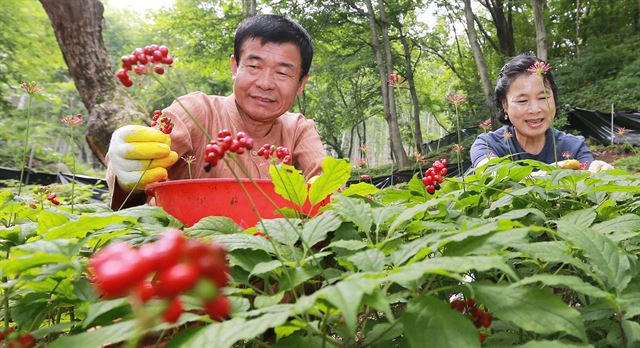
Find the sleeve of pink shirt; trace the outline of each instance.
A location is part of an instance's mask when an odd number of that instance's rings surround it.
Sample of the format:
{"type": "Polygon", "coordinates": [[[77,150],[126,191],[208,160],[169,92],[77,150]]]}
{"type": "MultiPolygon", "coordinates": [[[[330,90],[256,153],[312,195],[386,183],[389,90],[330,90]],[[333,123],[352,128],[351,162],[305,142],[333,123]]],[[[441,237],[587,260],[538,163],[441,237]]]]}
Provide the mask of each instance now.
{"type": "Polygon", "coordinates": [[[293,153],[293,162],[296,167],[301,170],[307,179],[322,173],[321,164],[322,160],[327,156],[319,135],[314,121],[305,118],[300,114],[297,120],[294,137],[295,139],[293,153]]]}

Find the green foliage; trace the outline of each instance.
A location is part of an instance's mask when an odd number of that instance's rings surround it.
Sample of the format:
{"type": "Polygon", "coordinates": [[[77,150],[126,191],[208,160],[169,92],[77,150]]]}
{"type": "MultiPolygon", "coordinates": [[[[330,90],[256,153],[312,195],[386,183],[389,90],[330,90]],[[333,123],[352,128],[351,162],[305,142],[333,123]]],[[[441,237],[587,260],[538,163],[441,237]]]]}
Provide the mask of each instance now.
{"type": "MultiPolygon", "coordinates": [[[[487,346],[548,346],[552,340],[566,346],[632,345],[639,341],[637,321],[640,315],[638,259],[640,194],[638,177],[618,170],[595,174],[558,169],[536,162],[509,163],[495,160],[466,177],[464,182],[449,178],[433,196],[425,193],[418,181],[379,191],[361,183],[337,194],[336,190],[347,180],[349,164],[343,161],[327,160],[323,175],[310,185],[318,201],[329,191],[333,198],[320,216],[301,219],[269,219],[259,226],[271,239],[251,235],[253,228],[243,233],[228,217],[207,217],[184,231],[191,238],[207,238],[226,246],[234,280],[225,291],[233,301],[232,319],[217,324],[190,312],[173,325],[160,324],[147,330],[149,334],[180,327],[166,338],[170,347],[209,345],[232,347],[240,342],[284,346],[311,341],[328,346],[426,346],[441,347],[480,346],[479,333],[487,335],[487,346]],[[494,316],[489,328],[476,328],[468,313],[457,312],[449,303],[452,297],[471,299],[494,316]],[[546,177],[528,177],[534,167],[550,172],[546,177]],[[267,332],[276,332],[277,343],[267,332]],[[187,329],[187,322],[200,322],[187,329]]],[[[85,270],[87,258],[112,240],[126,240],[135,245],[152,240],[163,227],[180,225],[160,209],[145,206],[114,212],[86,208],[78,215],[69,213],[69,205],[28,208],[29,197],[15,197],[9,190],[0,191],[0,210],[6,225],[0,232],[0,246],[8,257],[0,262],[0,272],[14,322],[40,333],[38,337],[53,346],[97,346],[127,341],[137,324],[127,301],[98,299],[91,289],[85,270]]],[[[289,193],[297,185],[297,172],[284,166],[271,168],[281,174],[280,190],[283,196],[298,199],[289,193]]]]}

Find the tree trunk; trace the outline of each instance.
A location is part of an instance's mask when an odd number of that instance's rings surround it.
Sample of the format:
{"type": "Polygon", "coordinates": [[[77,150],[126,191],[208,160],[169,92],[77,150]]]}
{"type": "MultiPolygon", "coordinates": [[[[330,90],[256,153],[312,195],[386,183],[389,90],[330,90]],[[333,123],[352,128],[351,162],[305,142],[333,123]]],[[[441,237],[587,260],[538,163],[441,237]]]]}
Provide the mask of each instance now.
{"type": "MultiPolygon", "coordinates": [[[[409,161],[402,145],[401,137],[395,111],[395,102],[392,88],[388,85],[389,77],[392,67],[390,58],[391,54],[388,36],[388,32],[385,32],[386,24],[383,24],[382,31],[386,54],[386,64],[378,40],[378,33],[374,10],[371,0],[366,0],[367,11],[371,32],[372,49],[376,58],[381,86],[381,91],[385,116],[389,130],[390,138],[391,152],[399,167],[403,167],[408,166],[409,161]]],[[[381,7],[381,13],[384,13],[384,7],[381,7]]]]}
{"type": "Polygon", "coordinates": [[[576,17],[575,24],[576,22],[575,41],[576,57],[579,58],[580,56],[579,46],[580,44],[580,1],[576,0],[576,17]]]}
{"type": "Polygon", "coordinates": [[[39,0],[48,15],[56,36],[57,41],[83,103],[89,113],[88,128],[86,139],[92,151],[104,165],[112,132],[119,126],[129,123],[140,123],[144,116],[136,111],[132,102],[125,97],[121,87],[116,89],[114,75],[102,37],[102,28],[104,7],[99,0],[39,0]]]}
{"type": "Polygon", "coordinates": [[[548,61],[547,46],[547,39],[546,30],[544,22],[544,14],[545,0],[532,0],[532,5],[533,9],[536,32],[537,57],[544,61],[548,61]]]}
{"type": "Polygon", "coordinates": [[[467,34],[472,51],[480,76],[483,90],[489,110],[491,115],[492,125],[498,125],[497,114],[497,110],[494,104],[493,87],[489,77],[488,70],[481,48],[477,40],[477,34],[475,30],[475,26],[472,9],[471,10],[470,0],[464,0],[464,8],[467,27],[467,34]]]}
{"type": "Polygon", "coordinates": [[[637,0],[637,5],[636,22],[636,31],[640,31],[640,0],[637,0]]]}
{"type": "Polygon", "coordinates": [[[412,60],[410,47],[408,41],[401,28],[399,28],[400,32],[400,37],[404,50],[406,70],[406,78],[409,84],[411,98],[415,132],[416,148],[419,153],[424,153],[422,148],[424,142],[421,129],[420,114],[420,107],[415,84],[413,72],[412,60]]]}
{"type": "Polygon", "coordinates": [[[504,5],[503,0],[486,0],[482,3],[490,12],[494,26],[495,24],[499,43],[500,51],[504,56],[511,57],[515,55],[515,49],[512,20],[512,12],[511,5],[507,3],[507,9],[508,15],[505,17],[504,5]]]}
{"type": "Polygon", "coordinates": [[[252,17],[250,16],[254,16],[258,13],[257,12],[256,0],[243,0],[243,11],[245,18],[252,17]]]}

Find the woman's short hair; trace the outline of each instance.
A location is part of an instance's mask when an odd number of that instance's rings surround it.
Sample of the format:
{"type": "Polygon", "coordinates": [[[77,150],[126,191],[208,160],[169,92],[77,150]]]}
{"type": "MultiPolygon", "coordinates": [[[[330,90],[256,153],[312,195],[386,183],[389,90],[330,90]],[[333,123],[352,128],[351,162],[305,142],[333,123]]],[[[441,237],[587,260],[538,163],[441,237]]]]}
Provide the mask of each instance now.
{"type": "MultiPolygon", "coordinates": [[[[524,74],[532,74],[527,70],[537,62],[545,62],[533,55],[529,54],[520,54],[509,61],[504,65],[500,71],[494,92],[495,98],[495,104],[498,110],[498,120],[504,124],[512,125],[511,124],[510,120],[505,117],[505,112],[502,104],[513,81],[521,75],[524,74]]],[[[552,91],[555,104],[558,105],[558,91],[552,72],[550,71],[544,73],[545,83],[552,91]]]]}

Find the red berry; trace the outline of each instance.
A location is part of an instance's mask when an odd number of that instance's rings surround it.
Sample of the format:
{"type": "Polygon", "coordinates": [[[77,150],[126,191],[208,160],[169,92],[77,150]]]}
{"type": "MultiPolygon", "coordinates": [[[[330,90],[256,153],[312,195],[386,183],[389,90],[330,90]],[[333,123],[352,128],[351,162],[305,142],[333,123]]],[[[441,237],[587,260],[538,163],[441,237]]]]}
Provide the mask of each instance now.
{"type": "Polygon", "coordinates": [[[140,249],[140,255],[153,269],[160,270],[169,268],[175,265],[181,257],[185,239],[181,231],[176,229],[169,229],[160,239],[152,243],[143,245],[140,249]]]}
{"type": "Polygon", "coordinates": [[[426,186],[426,189],[428,193],[433,194],[435,192],[435,188],[434,185],[430,185],[426,186]]]}
{"type": "Polygon", "coordinates": [[[246,138],[249,136],[244,132],[241,131],[236,134],[236,139],[241,140],[239,139],[246,138]]]}
{"type": "Polygon", "coordinates": [[[173,61],[173,58],[170,56],[165,56],[167,57],[163,57],[162,62],[163,63],[167,65],[172,65],[173,61]]]}
{"type": "Polygon", "coordinates": [[[148,63],[148,59],[146,55],[142,54],[140,55],[138,55],[138,59],[139,63],[140,63],[144,65],[146,65],[148,63]]]}
{"type": "Polygon", "coordinates": [[[155,66],[154,69],[155,72],[160,75],[164,74],[164,68],[161,66],[155,66]]]}
{"type": "Polygon", "coordinates": [[[283,163],[289,165],[291,165],[292,161],[292,159],[290,155],[286,155],[282,160],[283,163]]]}
{"type": "Polygon", "coordinates": [[[435,170],[433,168],[429,168],[428,170],[427,168],[426,175],[429,176],[434,176],[435,174],[435,170]]]}
{"type": "Polygon", "coordinates": [[[55,205],[60,205],[60,203],[57,199],[53,199],[52,201],[51,199],[51,203],[55,205]]]}
{"type": "Polygon", "coordinates": [[[218,136],[219,138],[223,138],[227,136],[231,136],[231,132],[227,129],[223,129],[218,132],[218,136]]]}
{"type": "Polygon", "coordinates": [[[229,147],[229,151],[234,152],[236,152],[240,146],[240,145],[238,141],[239,140],[233,139],[231,145],[229,147]]]}
{"type": "Polygon", "coordinates": [[[367,181],[371,180],[371,177],[369,175],[363,174],[365,175],[360,175],[360,180],[367,181]]]}
{"type": "Polygon", "coordinates": [[[434,181],[436,181],[438,183],[442,183],[443,180],[441,176],[439,175],[434,175],[433,177],[434,181]]]}
{"type": "Polygon", "coordinates": [[[253,148],[254,142],[252,138],[248,137],[249,138],[244,138],[246,139],[244,147],[248,150],[251,150],[253,148]]]}
{"type": "Polygon", "coordinates": [[[163,318],[165,322],[170,323],[174,323],[178,320],[180,316],[183,311],[183,306],[182,302],[179,297],[174,297],[171,301],[168,307],[163,314],[163,318]]]}
{"type": "Polygon", "coordinates": [[[147,302],[151,299],[156,296],[156,292],[155,288],[153,284],[150,280],[146,279],[145,279],[137,286],[136,290],[138,298],[140,299],[142,303],[146,303],[147,302]]]}
{"type": "Polygon", "coordinates": [[[132,288],[141,282],[149,274],[149,269],[137,250],[132,248],[126,243],[118,242],[120,243],[111,244],[101,250],[92,256],[89,262],[89,268],[93,276],[95,285],[99,293],[108,297],[116,297],[124,295],[132,288]]]}
{"type": "Polygon", "coordinates": [[[221,144],[222,148],[226,150],[229,149],[233,142],[233,138],[230,136],[226,136],[222,139],[221,144]]]}
{"type": "Polygon", "coordinates": [[[458,311],[462,313],[464,311],[465,307],[464,301],[457,299],[455,300],[454,300],[450,303],[451,307],[458,311]]]}
{"type": "Polygon", "coordinates": [[[490,327],[492,320],[492,314],[487,312],[483,312],[481,323],[482,327],[488,328],[489,327],[490,327]]]}
{"type": "Polygon", "coordinates": [[[117,78],[122,81],[123,80],[129,79],[127,72],[128,71],[124,69],[120,69],[116,74],[117,78]]]}
{"type": "Polygon", "coordinates": [[[467,299],[466,300],[466,305],[469,307],[475,307],[476,305],[476,301],[474,299],[470,298],[469,298],[467,299]]]}
{"type": "Polygon", "coordinates": [[[448,172],[447,168],[445,167],[441,169],[440,172],[440,176],[444,176],[442,177],[446,176],[446,175],[448,172]]]}
{"type": "Polygon", "coordinates": [[[196,265],[190,264],[178,264],[170,268],[162,271],[158,275],[158,281],[156,287],[159,295],[166,298],[172,298],[187,290],[191,289],[198,281],[200,274],[199,269],[196,265]]]}
{"type": "Polygon", "coordinates": [[[160,50],[156,50],[152,52],[152,53],[154,60],[154,61],[161,62],[163,57],[163,56],[160,50]]]}
{"type": "Polygon", "coordinates": [[[35,338],[29,334],[22,334],[19,338],[20,347],[23,348],[30,348],[36,345],[37,342],[35,338]]]}
{"type": "Polygon", "coordinates": [[[434,181],[434,180],[433,176],[424,176],[422,179],[422,181],[425,186],[432,185],[433,185],[434,181]]]}
{"type": "Polygon", "coordinates": [[[479,333],[479,338],[481,343],[483,343],[486,339],[486,335],[483,333],[479,333]]]}
{"type": "Polygon", "coordinates": [[[128,79],[120,82],[126,87],[130,87],[134,84],[133,83],[130,79],[128,79]]]}
{"type": "Polygon", "coordinates": [[[163,57],[166,57],[167,56],[169,51],[167,47],[163,45],[161,45],[158,49],[161,53],[163,57]]]}
{"type": "Polygon", "coordinates": [[[228,298],[224,295],[220,295],[215,299],[204,304],[205,311],[209,315],[212,320],[221,321],[229,317],[229,315],[231,308],[231,304],[228,298]]]}
{"type": "Polygon", "coordinates": [[[440,161],[445,168],[447,165],[447,160],[445,159],[440,159],[440,161]]]}
{"type": "Polygon", "coordinates": [[[55,199],[56,199],[57,195],[56,193],[51,193],[51,194],[47,196],[47,200],[51,201],[55,199]]]}

